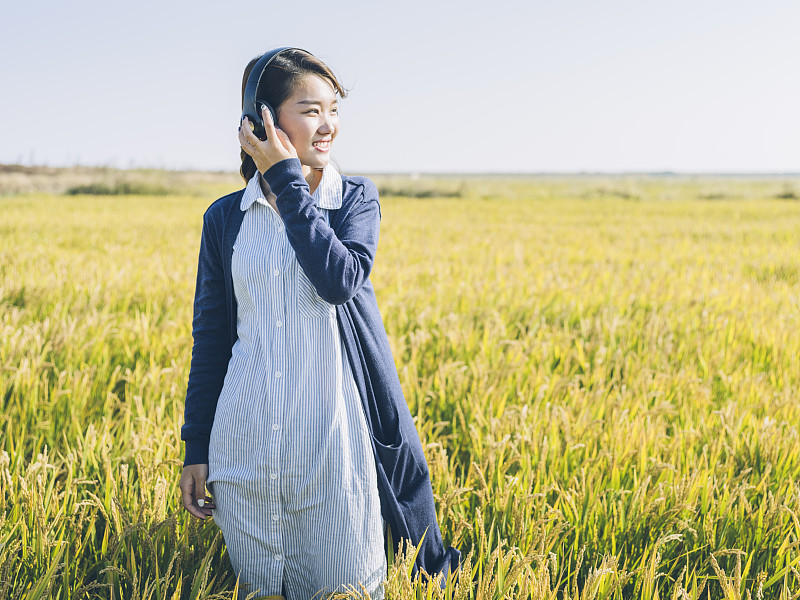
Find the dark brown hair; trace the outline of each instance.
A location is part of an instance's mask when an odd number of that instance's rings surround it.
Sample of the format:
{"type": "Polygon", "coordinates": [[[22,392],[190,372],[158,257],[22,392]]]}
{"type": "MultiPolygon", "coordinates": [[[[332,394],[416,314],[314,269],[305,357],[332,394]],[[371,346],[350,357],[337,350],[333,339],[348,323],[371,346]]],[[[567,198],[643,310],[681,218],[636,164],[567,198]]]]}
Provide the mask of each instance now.
{"type": "MultiPolygon", "coordinates": [[[[266,100],[277,113],[279,107],[292,93],[296,84],[302,76],[310,74],[320,76],[331,84],[337,94],[342,98],[346,97],[346,92],[329,67],[319,59],[304,51],[297,49],[290,49],[282,52],[272,60],[262,76],[257,93],[257,98],[266,100]]],[[[240,152],[241,160],[240,173],[246,183],[256,174],[257,168],[252,158],[242,148],[240,152]]],[[[242,81],[242,106],[244,101],[244,94],[249,76],[255,64],[261,56],[252,59],[245,68],[242,81]]]]}

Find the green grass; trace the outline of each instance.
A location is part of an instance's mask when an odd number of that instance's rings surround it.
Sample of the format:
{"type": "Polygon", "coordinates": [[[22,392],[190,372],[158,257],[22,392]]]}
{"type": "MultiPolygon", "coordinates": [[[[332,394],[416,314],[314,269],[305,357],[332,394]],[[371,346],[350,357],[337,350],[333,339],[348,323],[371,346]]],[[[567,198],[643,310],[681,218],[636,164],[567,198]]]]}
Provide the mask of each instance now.
{"type": "MultiPolygon", "coordinates": [[[[692,178],[423,179],[408,183],[409,196],[385,195],[380,246],[372,278],[408,403],[423,439],[445,539],[463,550],[466,569],[457,587],[452,581],[446,597],[471,599],[800,598],[800,204],[791,197],[797,181],[692,178]]],[[[235,598],[235,583],[218,528],[210,520],[199,524],[181,509],[177,483],[183,454],[179,436],[191,349],[191,313],[204,196],[53,196],[44,193],[0,198],[0,598],[235,598]]],[[[404,552],[392,563],[387,590],[389,598],[441,598],[437,588],[408,580],[408,558],[404,552]]],[[[382,184],[396,195],[405,184],[392,179],[382,184]]]]}

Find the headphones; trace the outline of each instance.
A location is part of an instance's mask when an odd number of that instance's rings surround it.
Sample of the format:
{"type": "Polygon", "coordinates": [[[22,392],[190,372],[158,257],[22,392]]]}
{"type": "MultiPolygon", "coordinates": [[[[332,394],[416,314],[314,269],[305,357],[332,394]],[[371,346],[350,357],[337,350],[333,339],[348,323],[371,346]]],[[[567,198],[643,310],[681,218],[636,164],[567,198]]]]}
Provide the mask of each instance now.
{"type": "Polygon", "coordinates": [[[281,47],[263,54],[253,67],[249,75],[245,89],[243,103],[243,111],[240,119],[240,123],[246,116],[254,126],[253,133],[261,140],[266,140],[265,126],[261,117],[261,107],[265,106],[271,115],[274,123],[277,123],[277,117],[274,108],[265,100],[259,100],[256,96],[262,77],[266,69],[276,57],[286,50],[300,50],[308,54],[312,53],[300,48],[290,47],[281,47]]]}

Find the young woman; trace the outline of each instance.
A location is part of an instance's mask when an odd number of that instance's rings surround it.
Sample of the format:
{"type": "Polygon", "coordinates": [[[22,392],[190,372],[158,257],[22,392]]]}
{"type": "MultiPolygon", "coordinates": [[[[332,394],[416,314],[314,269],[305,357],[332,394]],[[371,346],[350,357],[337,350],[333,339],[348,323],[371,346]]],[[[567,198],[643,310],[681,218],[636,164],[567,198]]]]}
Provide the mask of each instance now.
{"type": "MultiPolygon", "coordinates": [[[[291,600],[304,600],[364,586],[373,598],[382,598],[386,571],[385,534],[397,543],[404,538],[421,547],[416,564],[432,575],[458,568],[459,551],[444,546],[437,523],[429,475],[421,444],[403,395],[369,276],[377,247],[380,210],[376,186],[366,178],[341,176],[329,162],[331,145],[339,133],[338,100],[346,93],[329,68],[316,57],[299,49],[282,50],[264,70],[257,96],[276,109],[277,124],[266,109],[262,110],[267,140],[256,138],[246,117],[239,128],[244,189],[213,202],[204,217],[193,318],[193,350],[181,438],[187,447],[180,485],[186,510],[201,519],[211,515],[221,528],[238,579],[263,595],[283,594],[291,600]]],[[[242,94],[255,62],[254,58],[244,72],[242,94]]]]}

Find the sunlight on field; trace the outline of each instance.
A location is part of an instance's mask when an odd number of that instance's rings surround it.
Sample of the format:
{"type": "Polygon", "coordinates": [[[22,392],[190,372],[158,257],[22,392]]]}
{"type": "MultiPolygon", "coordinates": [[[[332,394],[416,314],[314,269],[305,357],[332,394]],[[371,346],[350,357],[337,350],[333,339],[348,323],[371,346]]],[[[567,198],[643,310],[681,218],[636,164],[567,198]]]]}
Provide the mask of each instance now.
{"type": "MultiPolygon", "coordinates": [[[[796,598],[800,585],[800,204],[793,196],[796,182],[762,180],[490,178],[463,183],[378,181],[384,191],[380,245],[372,278],[407,400],[426,449],[444,538],[464,552],[466,572],[444,592],[409,581],[402,556],[391,569],[387,597],[532,598],[796,598]]],[[[169,598],[232,597],[234,584],[221,536],[211,520],[199,525],[182,510],[177,488],[183,449],[179,437],[191,348],[191,311],[202,214],[210,200],[197,196],[62,196],[35,194],[0,198],[0,556],[0,598],[108,598],[169,598]]]]}

